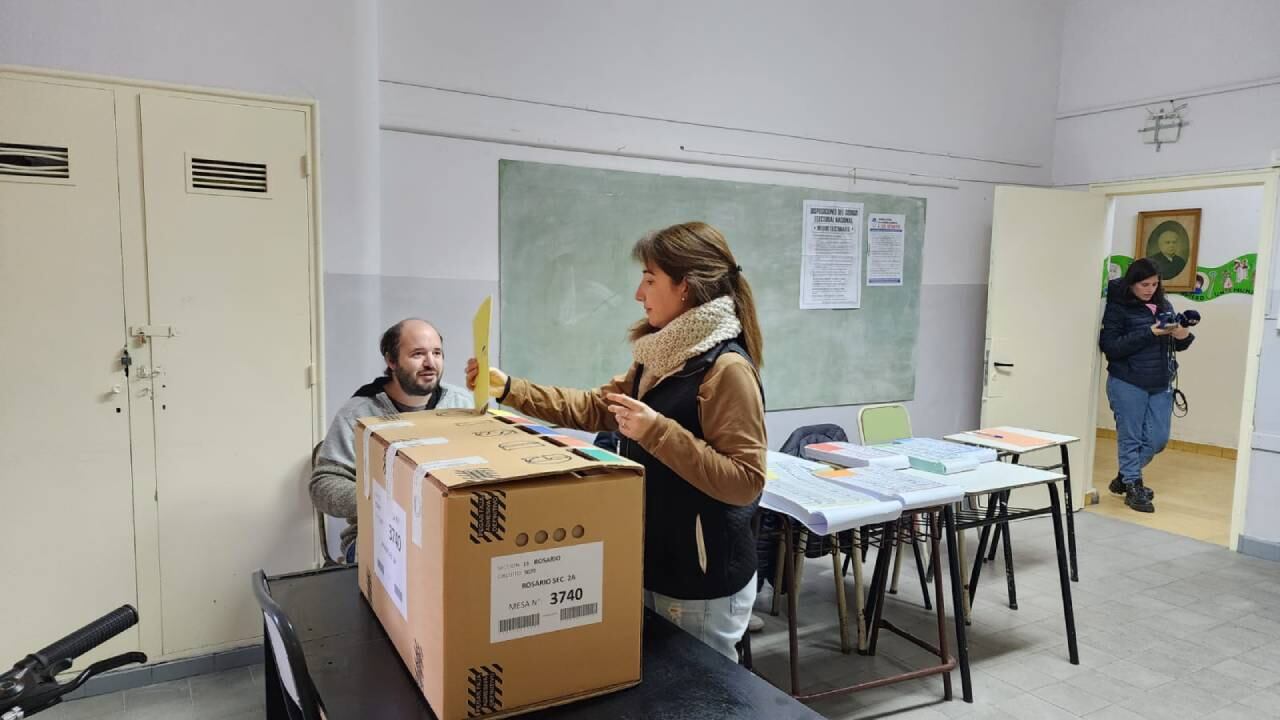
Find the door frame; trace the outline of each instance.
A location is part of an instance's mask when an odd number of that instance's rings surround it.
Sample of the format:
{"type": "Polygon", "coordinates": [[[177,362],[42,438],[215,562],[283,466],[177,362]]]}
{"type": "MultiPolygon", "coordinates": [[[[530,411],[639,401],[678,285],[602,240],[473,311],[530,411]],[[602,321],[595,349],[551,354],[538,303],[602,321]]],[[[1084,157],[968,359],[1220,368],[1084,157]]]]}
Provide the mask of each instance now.
{"type": "MultiPolygon", "coordinates": [[[[113,92],[116,104],[118,171],[120,182],[120,224],[126,292],[123,300],[126,327],[152,324],[145,278],[145,230],[141,192],[140,95],[145,92],[159,92],[192,99],[214,100],[252,106],[298,111],[305,114],[308,182],[308,259],[310,307],[312,420],[311,431],[313,444],[323,438],[325,430],[323,269],[321,211],[321,173],[319,160],[318,104],[315,99],[286,97],[27,66],[0,64],[0,77],[107,90],[113,92]]],[[[241,640],[168,656],[163,655],[160,569],[158,540],[159,526],[157,498],[158,485],[154,441],[154,420],[150,412],[130,412],[131,431],[135,554],[139,625],[139,645],[151,663],[224,650],[245,645],[241,640]]],[[[320,559],[319,537],[312,533],[313,559],[318,567],[320,559]]]]}
{"type": "MultiPolygon", "coordinates": [[[[1251,449],[1261,345],[1265,330],[1266,299],[1270,293],[1272,253],[1276,242],[1278,191],[1280,187],[1280,167],[1258,170],[1177,176],[1089,185],[1089,192],[1104,194],[1110,203],[1122,196],[1252,186],[1261,186],[1263,190],[1257,245],[1257,263],[1250,317],[1243,394],[1238,432],[1232,507],[1228,541],[1231,551],[1238,551],[1239,536],[1243,532],[1251,464],[1251,449]]],[[[1096,419],[1101,371],[1101,355],[1095,362],[1091,392],[1092,417],[1096,419]]],[[[1086,462],[1093,468],[1095,444],[1090,448],[1086,462]]]]}

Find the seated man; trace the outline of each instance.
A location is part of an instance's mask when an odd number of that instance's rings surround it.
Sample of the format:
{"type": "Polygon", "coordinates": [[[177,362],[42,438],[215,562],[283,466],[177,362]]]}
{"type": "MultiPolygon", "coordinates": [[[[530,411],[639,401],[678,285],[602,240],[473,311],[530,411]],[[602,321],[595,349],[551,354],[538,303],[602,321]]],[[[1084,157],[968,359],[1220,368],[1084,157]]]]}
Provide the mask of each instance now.
{"type": "Polygon", "coordinates": [[[383,376],[362,387],[338,410],[317,455],[310,482],[310,492],[314,505],[325,514],[346,519],[351,524],[341,532],[342,552],[348,563],[354,561],[357,510],[354,436],[354,426],[356,418],[440,408],[473,407],[472,395],[467,390],[441,382],[443,367],[442,337],[430,323],[419,319],[405,319],[395,324],[383,334],[380,347],[386,366],[383,376]]]}

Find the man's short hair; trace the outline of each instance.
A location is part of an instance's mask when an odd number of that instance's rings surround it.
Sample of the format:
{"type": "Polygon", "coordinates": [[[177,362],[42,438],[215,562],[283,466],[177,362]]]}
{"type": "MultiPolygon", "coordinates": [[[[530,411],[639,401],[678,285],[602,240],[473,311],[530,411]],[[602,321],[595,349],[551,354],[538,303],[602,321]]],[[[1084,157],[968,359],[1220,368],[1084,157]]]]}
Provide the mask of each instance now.
{"type": "MultiPolygon", "coordinates": [[[[390,358],[394,361],[398,360],[402,335],[403,326],[408,322],[417,321],[423,322],[433,329],[440,338],[442,346],[444,341],[442,335],[433,323],[424,319],[416,317],[409,317],[401,320],[390,327],[383,333],[380,342],[380,350],[384,360],[390,358]]],[[[384,368],[384,375],[390,378],[391,374],[390,368],[384,368]]]]}

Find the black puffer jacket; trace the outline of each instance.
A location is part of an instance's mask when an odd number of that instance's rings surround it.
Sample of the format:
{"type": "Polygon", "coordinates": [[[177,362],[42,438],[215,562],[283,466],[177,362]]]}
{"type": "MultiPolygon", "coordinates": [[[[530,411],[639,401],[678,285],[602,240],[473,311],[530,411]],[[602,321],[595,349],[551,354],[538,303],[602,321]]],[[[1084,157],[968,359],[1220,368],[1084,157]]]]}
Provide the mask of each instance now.
{"type": "MultiPolygon", "coordinates": [[[[1175,340],[1171,335],[1157,336],[1150,330],[1156,319],[1149,308],[1131,293],[1122,280],[1114,280],[1109,285],[1099,344],[1108,359],[1108,372],[1113,377],[1152,392],[1157,392],[1168,388],[1177,369],[1176,352],[1186,350],[1194,340],[1194,334],[1182,340],[1175,340]]],[[[1171,304],[1166,300],[1162,311],[1172,310],[1171,304]]]]}

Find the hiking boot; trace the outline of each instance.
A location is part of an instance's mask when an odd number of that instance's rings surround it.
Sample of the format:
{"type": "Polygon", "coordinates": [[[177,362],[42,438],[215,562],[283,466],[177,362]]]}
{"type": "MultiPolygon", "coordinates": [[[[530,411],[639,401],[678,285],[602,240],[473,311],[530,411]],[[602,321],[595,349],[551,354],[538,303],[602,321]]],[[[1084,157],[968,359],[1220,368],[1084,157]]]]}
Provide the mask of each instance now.
{"type": "Polygon", "coordinates": [[[1139,512],[1150,513],[1154,512],[1154,506],[1152,502],[1151,497],[1143,487],[1134,483],[1128,489],[1125,495],[1125,504],[1134,510],[1139,512]]]}
{"type": "MultiPolygon", "coordinates": [[[[1109,484],[1108,489],[1111,493],[1118,495],[1125,495],[1127,492],[1127,486],[1124,482],[1122,476],[1118,474],[1109,484]]],[[[1135,481],[1135,485],[1142,489],[1147,494],[1149,498],[1154,498],[1154,491],[1146,487],[1140,478],[1139,480],[1135,481]]]]}

